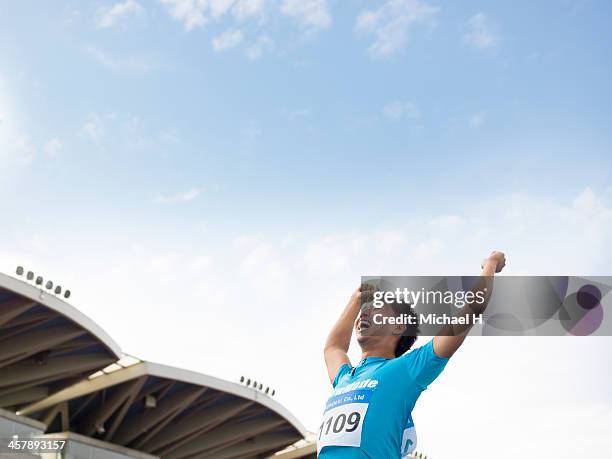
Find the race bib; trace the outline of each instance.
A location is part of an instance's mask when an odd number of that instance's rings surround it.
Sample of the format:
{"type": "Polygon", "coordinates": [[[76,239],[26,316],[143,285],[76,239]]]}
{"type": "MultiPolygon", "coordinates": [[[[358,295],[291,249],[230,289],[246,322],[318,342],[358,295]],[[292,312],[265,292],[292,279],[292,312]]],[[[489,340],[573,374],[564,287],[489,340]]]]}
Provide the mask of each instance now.
{"type": "Polygon", "coordinates": [[[317,452],[319,453],[324,446],[346,446],[359,447],[361,444],[361,435],[364,419],[369,406],[370,399],[373,393],[372,389],[357,389],[346,393],[330,397],[327,402],[322,422],[319,429],[317,444],[317,452]]]}

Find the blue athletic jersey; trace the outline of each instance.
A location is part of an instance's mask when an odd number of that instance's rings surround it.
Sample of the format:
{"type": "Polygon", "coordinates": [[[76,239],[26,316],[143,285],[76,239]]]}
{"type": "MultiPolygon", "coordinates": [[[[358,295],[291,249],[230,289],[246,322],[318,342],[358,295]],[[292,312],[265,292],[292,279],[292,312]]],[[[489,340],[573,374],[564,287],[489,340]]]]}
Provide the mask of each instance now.
{"type": "Polygon", "coordinates": [[[324,416],[318,432],[318,442],[319,458],[330,459],[362,458],[385,459],[400,458],[413,451],[416,446],[416,433],[411,414],[418,397],[443,370],[449,359],[436,356],[433,350],[433,339],[425,345],[394,359],[372,357],[364,359],[355,368],[345,363],[338,371],[333,384],[334,389],[326,404],[324,416]]]}

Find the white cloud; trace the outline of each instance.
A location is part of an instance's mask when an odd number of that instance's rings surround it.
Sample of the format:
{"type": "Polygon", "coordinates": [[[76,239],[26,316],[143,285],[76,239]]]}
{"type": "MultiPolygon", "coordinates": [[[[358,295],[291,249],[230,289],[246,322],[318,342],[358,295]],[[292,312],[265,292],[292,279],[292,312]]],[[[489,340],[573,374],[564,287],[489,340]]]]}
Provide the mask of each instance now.
{"type": "Polygon", "coordinates": [[[248,46],[247,47],[245,52],[248,59],[253,60],[257,60],[261,58],[265,53],[271,51],[274,47],[274,41],[270,38],[264,35],[258,37],[256,41],[248,46]]]}
{"type": "Polygon", "coordinates": [[[147,54],[133,55],[118,57],[111,54],[101,49],[91,45],[86,45],[83,49],[85,53],[91,57],[95,62],[109,70],[115,72],[144,73],[163,68],[156,55],[151,53],[147,54]]]}
{"type": "Polygon", "coordinates": [[[204,189],[201,188],[193,188],[186,191],[173,195],[160,195],[155,198],[154,202],[158,204],[163,204],[186,203],[191,202],[199,198],[204,189]]]}
{"type": "Polygon", "coordinates": [[[249,121],[245,127],[241,130],[241,134],[242,142],[244,147],[246,151],[251,151],[260,137],[262,136],[262,130],[255,121],[249,121]]]}
{"type": "Polygon", "coordinates": [[[179,143],[180,141],[180,137],[179,132],[178,130],[174,128],[169,128],[171,129],[166,129],[160,132],[160,137],[162,141],[167,143],[174,144],[179,143]]]}
{"type": "Polygon", "coordinates": [[[332,276],[345,272],[350,268],[352,258],[362,255],[365,248],[363,238],[358,237],[354,240],[355,236],[350,234],[345,236],[328,236],[324,238],[310,242],[304,250],[303,259],[304,264],[308,272],[332,276]]]}
{"type": "Polygon", "coordinates": [[[43,151],[48,157],[53,158],[58,155],[62,148],[62,143],[58,138],[53,138],[48,140],[43,147],[43,151]]]}
{"type": "Polygon", "coordinates": [[[195,0],[161,0],[161,3],[167,7],[169,13],[174,19],[183,23],[186,30],[191,30],[195,27],[205,25],[208,21],[207,17],[208,7],[208,2],[195,0]]]}
{"type": "Polygon", "coordinates": [[[99,148],[99,152],[108,151],[111,147],[114,151],[118,148],[126,152],[149,151],[163,151],[168,145],[163,145],[158,140],[167,140],[164,136],[157,131],[151,133],[141,118],[128,114],[108,112],[106,113],[97,113],[93,112],[87,116],[80,129],[80,137],[90,142],[99,148]]]}
{"type": "Polygon", "coordinates": [[[264,301],[277,300],[284,300],[283,295],[286,294],[290,278],[291,269],[286,265],[286,261],[281,254],[280,248],[264,240],[260,240],[256,238],[237,238],[234,244],[239,250],[241,260],[238,266],[242,275],[248,283],[248,287],[258,294],[260,297],[265,297],[264,301]]]}
{"type": "Polygon", "coordinates": [[[487,119],[487,112],[485,111],[480,111],[471,115],[468,121],[468,123],[471,127],[476,128],[483,126],[486,123],[487,119]]]}
{"type": "Polygon", "coordinates": [[[78,23],[81,18],[81,14],[79,10],[71,7],[65,7],[62,12],[61,19],[60,23],[65,27],[71,27],[78,23]]]}
{"type": "MultiPolygon", "coordinates": [[[[170,16],[181,23],[187,31],[223,20],[234,20],[234,26],[230,24],[228,30],[212,39],[213,47],[217,52],[232,48],[245,41],[243,30],[247,25],[243,23],[249,20],[258,22],[254,28],[258,31],[262,31],[261,26],[272,14],[287,17],[295,23],[305,36],[309,36],[322,29],[330,27],[332,23],[332,17],[327,0],[282,0],[282,2],[272,2],[268,0],[161,0],[170,16]]],[[[267,33],[260,33],[254,41],[250,41],[245,47],[245,56],[251,60],[257,60],[274,49],[276,43],[267,33]]]]}
{"type": "Polygon", "coordinates": [[[34,156],[34,150],[27,136],[20,131],[11,131],[10,129],[0,125],[0,170],[9,169],[11,165],[17,163],[22,165],[29,164],[32,160],[34,156]]]}
{"type": "Polygon", "coordinates": [[[494,26],[487,15],[481,12],[472,16],[467,22],[467,31],[463,37],[464,41],[470,45],[479,49],[489,49],[496,48],[499,43],[499,37],[494,26]]]}
{"type": "Polygon", "coordinates": [[[81,129],[82,134],[87,138],[95,143],[98,143],[102,141],[105,135],[105,130],[104,121],[103,117],[94,113],[89,115],[88,119],[86,121],[83,125],[81,129]]]}
{"type": "Polygon", "coordinates": [[[101,28],[109,28],[115,26],[119,20],[131,15],[141,15],[145,10],[136,0],[126,0],[125,2],[116,4],[109,8],[103,8],[99,10],[97,25],[101,28]]]}
{"type": "Polygon", "coordinates": [[[232,13],[234,17],[239,20],[245,20],[249,18],[256,17],[262,18],[263,16],[266,4],[266,0],[240,0],[235,2],[232,9],[232,13]]]}
{"type": "Polygon", "coordinates": [[[312,114],[312,110],[303,106],[302,108],[298,108],[287,110],[283,110],[282,113],[286,118],[290,120],[303,119],[310,117],[312,114]]]}
{"type": "Polygon", "coordinates": [[[30,163],[34,156],[34,150],[26,133],[23,122],[17,108],[19,105],[13,101],[10,95],[11,93],[0,75],[0,171],[11,171],[14,167],[18,165],[22,166],[30,163]]]}
{"type": "Polygon", "coordinates": [[[398,120],[404,117],[407,117],[411,119],[419,119],[421,115],[419,110],[416,105],[410,102],[393,101],[387,104],[383,107],[383,113],[386,118],[390,120],[398,120]]]}
{"type": "Polygon", "coordinates": [[[243,34],[241,30],[237,29],[229,29],[212,39],[212,44],[213,48],[216,52],[220,52],[228,50],[237,46],[241,44],[243,40],[243,34]]]}
{"type": "MultiPolygon", "coordinates": [[[[9,230],[0,241],[0,268],[10,273],[17,264],[33,265],[71,288],[75,305],[99,324],[127,351],[136,356],[235,380],[243,373],[276,387],[279,400],[311,429],[316,429],[329,388],[321,355],[324,339],[362,274],[477,274],[482,256],[495,247],[508,252],[508,274],[609,274],[609,248],[612,244],[612,204],[607,196],[587,188],[572,199],[552,200],[540,195],[496,195],[468,203],[451,215],[410,215],[390,227],[356,230],[351,222],[334,234],[283,238],[278,235],[237,237],[228,227],[219,228],[224,234],[204,233],[195,225],[150,221],[127,232],[125,220],[92,235],[81,226],[46,229],[45,243],[31,244],[32,237],[16,231],[21,239],[12,238],[9,230]],[[135,333],[133,324],[141,322],[145,308],[147,333],[135,333]],[[302,379],[287,371],[298,356],[302,379]],[[216,349],[201,360],[201,349],[216,349]]],[[[523,456],[548,458],[601,457],[612,448],[609,388],[610,366],[601,364],[612,359],[611,338],[494,338],[469,338],[442,375],[421,397],[414,416],[419,436],[419,447],[432,457],[460,459],[491,459],[509,459],[523,456]],[[482,401],[484,409],[474,410],[474,401],[482,401]],[[451,410],[452,415],[440,417],[439,413],[451,410]],[[518,440],[508,442],[508,431],[518,440]]],[[[359,355],[354,342],[349,353],[353,359],[359,355]]]]}
{"type": "Polygon", "coordinates": [[[332,23],[332,17],[326,0],[283,0],[281,7],[281,13],[287,16],[295,18],[302,29],[309,33],[315,32],[319,30],[329,28],[332,23]]]}
{"type": "Polygon", "coordinates": [[[175,251],[156,253],[150,255],[145,263],[145,268],[152,273],[166,275],[185,269],[198,272],[207,272],[213,265],[213,259],[211,256],[199,254],[191,255],[175,251]]]}
{"type": "Polygon", "coordinates": [[[404,49],[407,45],[411,28],[419,24],[432,24],[439,10],[440,9],[418,0],[387,0],[383,5],[376,9],[363,11],[357,16],[355,28],[358,32],[374,36],[374,41],[368,48],[368,52],[375,57],[387,58],[404,49]]]}
{"type": "Polygon", "coordinates": [[[219,19],[227,14],[231,14],[235,19],[242,20],[253,17],[262,17],[265,9],[266,2],[263,0],[160,0],[166,7],[171,17],[178,21],[183,23],[185,30],[189,31],[197,27],[203,27],[211,21],[219,19]]]}

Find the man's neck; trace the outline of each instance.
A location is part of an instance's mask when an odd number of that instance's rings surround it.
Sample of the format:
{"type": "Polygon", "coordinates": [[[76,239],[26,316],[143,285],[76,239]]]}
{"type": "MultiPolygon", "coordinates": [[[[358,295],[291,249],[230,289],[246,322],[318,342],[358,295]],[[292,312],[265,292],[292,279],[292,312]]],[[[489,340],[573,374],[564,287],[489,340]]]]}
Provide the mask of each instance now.
{"type": "Polygon", "coordinates": [[[391,359],[395,358],[395,355],[393,351],[391,351],[383,349],[374,349],[370,350],[362,350],[362,356],[361,358],[362,360],[366,358],[373,357],[389,359],[391,359]]]}

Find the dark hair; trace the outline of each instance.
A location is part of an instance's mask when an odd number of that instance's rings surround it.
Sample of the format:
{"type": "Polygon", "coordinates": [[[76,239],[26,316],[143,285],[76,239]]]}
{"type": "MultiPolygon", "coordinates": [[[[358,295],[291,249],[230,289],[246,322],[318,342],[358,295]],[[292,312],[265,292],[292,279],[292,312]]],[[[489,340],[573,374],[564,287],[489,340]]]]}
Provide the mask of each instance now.
{"type": "MultiPolygon", "coordinates": [[[[395,357],[399,357],[409,350],[414,344],[417,338],[419,331],[418,325],[407,325],[406,330],[402,333],[394,351],[395,357]]],[[[412,309],[409,304],[397,303],[395,302],[390,304],[396,314],[407,314],[416,317],[412,309]]]]}
{"type": "Polygon", "coordinates": [[[395,351],[395,357],[398,357],[402,355],[406,352],[412,347],[415,342],[417,338],[416,336],[401,336],[396,346],[395,351]]]}

